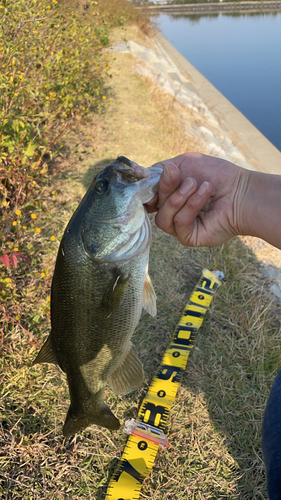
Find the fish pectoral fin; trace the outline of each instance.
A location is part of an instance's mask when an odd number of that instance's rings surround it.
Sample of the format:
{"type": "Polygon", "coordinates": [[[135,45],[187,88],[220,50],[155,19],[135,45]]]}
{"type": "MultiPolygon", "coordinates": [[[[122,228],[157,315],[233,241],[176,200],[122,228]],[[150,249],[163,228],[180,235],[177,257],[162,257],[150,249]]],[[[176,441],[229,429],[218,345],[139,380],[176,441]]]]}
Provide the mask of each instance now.
{"type": "Polygon", "coordinates": [[[155,291],[151,280],[149,274],[147,274],[144,286],[143,295],[143,307],[151,316],[155,316],[157,313],[156,301],[157,299],[155,291]]]}
{"type": "Polygon", "coordinates": [[[93,424],[110,429],[111,430],[116,430],[120,428],[120,423],[118,419],[113,414],[108,406],[102,401],[97,408],[95,408],[93,412],[90,411],[86,414],[81,415],[76,417],[73,413],[70,405],[67,415],[63,429],[63,435],[67,438],[69,438],[78,432],[93,424]]]}
{"type": "Polygon", "coordinates": [[[110,376],[109,381],[109,385],[116,395],[117,394],[124,395],[131,392],[136,389],[142,384],[144,376],[142,365],[137,356],[133,348],[131,343],[125,355],[120,364],[114,373],[110,376]]]}
{"type": "Polygon", "coordinates": [[[123,300],[125,292],[129,283],[129,277],[124,278],[121,272],[117,269],[116,273],[114,274],[113,278],[110,283],[102,298],[101,305],[109,310],[116,310],[121,304],[123,300]]]}
{"type": "Polygon", "coordinates": [[[51,344],[50,335],[42,347],[37,356],[33,362],[33,365],[41,363],[49,363],[58,364],[55,353],[54,352],[51,344]]]}

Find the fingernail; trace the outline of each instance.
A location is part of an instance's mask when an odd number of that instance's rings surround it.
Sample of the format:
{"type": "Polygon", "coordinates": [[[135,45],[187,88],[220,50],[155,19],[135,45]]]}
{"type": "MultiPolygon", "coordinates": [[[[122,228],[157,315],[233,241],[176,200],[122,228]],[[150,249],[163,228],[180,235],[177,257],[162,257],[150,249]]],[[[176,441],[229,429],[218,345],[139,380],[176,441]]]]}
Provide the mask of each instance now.
{"type": "Polygon", "coordinates": [[[179,192],[184,195],[188,194],[192,189],[194,185],[194,182],[192,178],[187,178],[180,187],[179,192]]]}
{"type": "Polygon", "coordinates": [[[204,182],[203,183],[199,188],[197,193],[199,194],[197,195],[203,196],[206,192],[208,189],[210,185],[210,183],[206,181],[204,182]]]}
{"type": "Polygon", "coordinates": [[[171,179],[170,173],[168,168],[167,165],[163,164],[164,178],[167,183],[169,183],[171,179]]]}

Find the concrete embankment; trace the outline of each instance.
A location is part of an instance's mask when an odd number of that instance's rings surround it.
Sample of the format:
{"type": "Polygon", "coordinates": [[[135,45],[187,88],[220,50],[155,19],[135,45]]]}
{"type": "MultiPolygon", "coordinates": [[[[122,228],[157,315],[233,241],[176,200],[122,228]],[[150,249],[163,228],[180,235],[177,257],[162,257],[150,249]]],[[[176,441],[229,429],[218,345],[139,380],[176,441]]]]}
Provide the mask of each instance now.
{"type": "Polygon", "coordinates": [[[239,147],[256,170],[277,174],[281,174],[281,154],[279,150],[228,100],[193,66],[166,40],[163,36],[159,35],[159,41],[168,54],[176,63],[183,73],[187,73],[190,76],[191,82],[197,93],[218,118],[221,128],[233,136],[234,134],[239,137],[239,147]]]}
{"type": "Polygon", "coordinates": [[[265,1],[258,1],[232,2],[219,2],[197,3],[193,4],[171,5],[161,5],[149,6],[148,10],[152,12],[165,13],[169,13],[173,15],[178,15],[196,13],[215,13],[224,12],[228,13],[235,12],[239,13],[248,12],[272,12],[281,10],[281,1],[277,0],[273,1],[269,0],[265,1]]]}
{"type": "Polygon", "coordinates": [[[173,95],[176,101],[192,110],[194,117],[193,123],[186,123],[186,133],[200,139],[210,154],[226,159],[248,169],[277,174],[281,174],[281,154],[251,122],[236,108],[199,72],[159,33],[154,41],[155,50],[147,48],[132,41],[124,42],[115,45],[114,51],[129,52],[138,59],[137,71],[142,74],[153,79],[167,92],[173,95]]]}

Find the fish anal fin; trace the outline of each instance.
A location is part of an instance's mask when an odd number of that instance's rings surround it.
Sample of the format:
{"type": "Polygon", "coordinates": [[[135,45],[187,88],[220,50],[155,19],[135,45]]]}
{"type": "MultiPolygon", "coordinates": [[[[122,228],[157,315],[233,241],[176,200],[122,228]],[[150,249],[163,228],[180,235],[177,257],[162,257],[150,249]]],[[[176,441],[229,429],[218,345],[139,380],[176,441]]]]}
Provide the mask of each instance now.
{"type": "Polygon", "coordinates": [[[109,385],[112,390],[117,394],[124,395],[131,392],[136,389],[142,384],[144,376],[143,371],[142,365],[137,356],[133,348],[132,344],[130,344],[128,349],[120,364],[114,373],[110,376],[109,381],[109,385]]]}
{"type": "Polygon", "coordinates": [[[63,429],[63,435],[67,438],[69,438],[78,432],[93,424],[110,429],[111,430],[116,430],[120,428],[120,423],[118,419],[113,414],[108,406],[102,401],[98,407],[94,412],[90,411],[86,414],[75,417],[73,414],[71,406],[68,411],[67,415],[63,429]]]}
{"type": "Polygon", "coordinates": [[[121,272],[117,269],[107,289],[104,294],[101,302],[101,306],[105,307],[110,310],[116,310],[121,304],[123,300],[129,281],[130,277],[124,278],[121,272]]]}
{"type": "Polygon", "coordinates": [[[151,280],[149,274],[147,274],[144,286],[143,295],[143,307],[151,316],[155,316],[157,313],[156,301],[157,299],[155,291],[151,280]]]}
{"type": "Polygon", "coordinates": [[[37,356],[33,362],[33,365],[43,363],[49,363],[58,364],[55,353],[54,352],[51,344],[50,335],[42,347],[37,356]]]}

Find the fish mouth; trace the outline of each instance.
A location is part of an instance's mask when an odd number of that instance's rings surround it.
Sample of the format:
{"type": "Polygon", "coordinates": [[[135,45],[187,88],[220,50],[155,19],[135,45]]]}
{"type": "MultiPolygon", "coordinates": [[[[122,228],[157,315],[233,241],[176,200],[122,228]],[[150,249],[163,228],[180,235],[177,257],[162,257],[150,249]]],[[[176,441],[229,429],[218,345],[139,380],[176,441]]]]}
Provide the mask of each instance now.
{"type": "Polygon", "coordinates": [[[151,200],[157,191],[161,174],[164,170],[160,167],[143,167],[123,156],[119,156],[114,164],[114,170],[119,173],[122,179],[117,179],[122,182],[126,182],[132,183],[132,187],[139,196],[142,204],[144,204],[151,200]]]}
{"type": "Polygon", "coordinates": [[[125,179],[131,182],[136,182],[142,179],[144,176],[142,171],[137,169],[137,167],[143,168],[138,165],[138,164],[123,156],[118,156],[116,162],[116,166],[113,164],[115,166],[115,170],[121,174],[125,179]],[[126,167],[129,167],[129,169],[127,168],[126,167]]]}
{"type": "Polygon", "coordinates": [[[115,162],[110,167],[114,173],[117,184],[125,186],[131,189],[133,199],[136,194],[141,203],[138,208],[132,203],[122,214],[117,214],[116,217],[108,219],[102,219],[102,223],[111,224],[115,227],[119,227],[126,226],[132,217],[132,211],[135,212],[134,217],[138,217],[138,213],[142,210],[141,205],[143,205],[152,199],[157,191],[159,183],[160,176],[164,170],[160,167],[149,167],[145,168],[123,156],[119,156],[115,162]]]}

